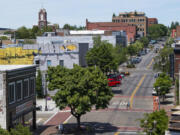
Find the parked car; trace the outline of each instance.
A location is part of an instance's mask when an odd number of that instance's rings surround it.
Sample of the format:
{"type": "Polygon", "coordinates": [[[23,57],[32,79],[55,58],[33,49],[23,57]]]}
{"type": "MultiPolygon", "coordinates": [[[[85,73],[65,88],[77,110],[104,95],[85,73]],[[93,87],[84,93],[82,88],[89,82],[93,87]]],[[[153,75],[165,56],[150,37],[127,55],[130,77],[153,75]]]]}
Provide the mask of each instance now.
{"type": "Polygon", "coordinates": [[[157,95],[157,93],[154,87],[152,90],[152,95],[157,95]]]}
{"type": "Polygon", "coordinates": [[[116,80],[122,80],[122,76],[119,74],[110,74],[106,77],[116,80]]]}
{"type": "Polygon", "coordinates": [[[113,87],[114,85],[114,87],[121,84],[121,82],[111,78],[108,78],[108,86],[113,87]]]}

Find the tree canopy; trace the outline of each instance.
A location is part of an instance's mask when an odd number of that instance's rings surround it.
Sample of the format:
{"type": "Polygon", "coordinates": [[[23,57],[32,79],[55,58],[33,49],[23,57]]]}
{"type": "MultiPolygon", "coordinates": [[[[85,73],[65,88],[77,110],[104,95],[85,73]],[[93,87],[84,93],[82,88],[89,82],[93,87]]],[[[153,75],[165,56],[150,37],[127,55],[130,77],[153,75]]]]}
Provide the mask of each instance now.
{"type": "Polygon", "coordinates": [[[99,67],[102,71],[104,73],[110,72],[112,70],[116,71],[118,66],[117,60],[116,59],[113,55],[113,48],[112,44],[109,43],[105,41],[101,41],[99,37],[98,36],[95,40],[94,38],[94,45],[92,49],[91,49],[87,52],[86,59],[88,66],[92,66],[95,65],[99,67]]]}
{"type": "Polygon", "coordinates": [[[145,130],[143,131],[147,133],[147,135],[164,135],[166,130],[168,129],[168,117],[165,111],[163,110],[159,110],[161,111],[156,111],[152,113],[147,113],[145,114],[143,119],[140,120],[140,126],[145,130]],[[151,129],[151,133],[150,131],[151,129]]]}
{"type": "Polygon", "coordinates": [[[154,39],[155,40],[162,37],[167,35],[167,31],[168,31],[167,27],[162,24],[154,24],[150,26],[149,25],[148,31],[150,39],[154,39]]]}
{"type": "Polygon", "coordinates": [[[170,59],[169,61],[170,57],[170,53],[171,54],[173,53],[173,49],[171,47],[165,46],[164,48],[160,50],[159,54],[154,58],[154,62],[153,69],[156,71],[161,71],[166,73],[170,73],[170,59]]]}
{"type": "Polygon", "coordinates": [[[164,73],[161,73],[160,75],[156,80],[154,84],[154,87],[157,92],[157,93],[159,96],[163,96],[163,102],[164,100],[165,94],[168,93],[172,85],[172,82],[169,76],[164,73]]]}
{"type": "Polygon", "coordinates": [[[32,133],[30,131],[29,127],[26,127],[20,124],[18,125],[14,128],[11,128],[10,131],[0,128],[0,135],[32,135],[32,133]]]}
{"type": "Polygon", "coordinates": [[[179,22],[175,21],[174,23],[173,20],[170,27],[171,31],[172,29],[176,29],[177,26],[179,26],[179,22]]]}
{"type": "Polygon", "coordinates": [[[73,26],[69,24],[64,24],[63,29],[72,30],[84,30],[86,28],[83,26],[79,26],[79,27],[75,25],[73,26]]]}
{"type": "Polygon", "coordinates": [[[59,109],[63,109],[68,106],[71,110],[71,114],[77,119],[78,127],[80,127],[80,117],[88,112],[90,112],[93,106],[97,109],[104,108],[108,106],[109,102],[113,95],[112,91],[108,85],[107,86],[108,82],[106,77],[101,70],[97,67],[91,67],[83,68],[75,64],[73,69],[68,69],[64,67],[59,66],[55,67],[49,67],[48,71],[47,72],[48,76],[47,81],[49,82],[48,85],[49,90],[53,90],[57,89],[58,91],[53,98],[56,104],[59,109]]]}

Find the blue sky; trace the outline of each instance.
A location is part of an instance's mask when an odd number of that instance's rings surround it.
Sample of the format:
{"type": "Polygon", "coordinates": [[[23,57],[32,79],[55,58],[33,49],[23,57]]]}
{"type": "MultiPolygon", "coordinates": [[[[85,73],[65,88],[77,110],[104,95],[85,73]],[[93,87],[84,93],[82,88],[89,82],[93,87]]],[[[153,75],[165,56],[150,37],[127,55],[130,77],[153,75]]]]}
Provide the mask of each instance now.
{"type": "Polygon", "coordinates": [[[15,28],[19,27],[24,26],[31,28],[33,25],[37,24],[38,18],[38,13],[42,5],[47,10],[48,16],[48,21],[52,23],[58,23],[62,27],[66,23],[73,25],[85,25],[85,20],[87,17],[89,21],[111,21],[113,12],[117,15],[120,12],[140,11],[145,12],[147,17],[156,17],[160,21],[158,22],[169,26],[172,21],[180,21],[180,10],[179,6],[180,4],[180,0],[0,0],[1,9],[0,27],[15,28]]]}

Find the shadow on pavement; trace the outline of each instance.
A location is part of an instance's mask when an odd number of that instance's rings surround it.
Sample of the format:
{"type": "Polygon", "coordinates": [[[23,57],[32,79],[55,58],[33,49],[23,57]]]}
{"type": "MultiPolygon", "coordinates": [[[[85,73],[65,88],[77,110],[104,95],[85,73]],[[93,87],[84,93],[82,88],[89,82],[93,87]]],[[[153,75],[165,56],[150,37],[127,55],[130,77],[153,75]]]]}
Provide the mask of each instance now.
{"type": "Polygon", "coordinates": [[[113,90],[111,91],[115,94],[123,94],[123,91],[121,90],[113,90]]]}
{"type": "Polygon", "coordinates": [[[119,129],[118,128],[114,126],[109,123],[105,123],[93,122],[82,122],[81,124],[81,128],[83,129],[79,130],[81,131],[77,130],[77,124],[75,123],[69,123],[64,125],[64,133],[65,135],[67,134],[70,135],[68,134],[72,135],[70,134],[77,135],[96,135],[94,134],[99,133],[103,134],[101,133],[115,132],[119,129]]]}
{"type": "Polygon", "coordinates": [[[57,133],[58,130],[57,129],[55,125],[38,125],[36,130],[33,130],[33,135],[47,135],[52,134],[55,133],[53,134],[57,133]]]}
{"type": "Polygon", "coordinates": [[[160,104],[164,105],[173,104],[175,102],[171,101],[163,101],[165,102],[161,101],[160,104]]]}

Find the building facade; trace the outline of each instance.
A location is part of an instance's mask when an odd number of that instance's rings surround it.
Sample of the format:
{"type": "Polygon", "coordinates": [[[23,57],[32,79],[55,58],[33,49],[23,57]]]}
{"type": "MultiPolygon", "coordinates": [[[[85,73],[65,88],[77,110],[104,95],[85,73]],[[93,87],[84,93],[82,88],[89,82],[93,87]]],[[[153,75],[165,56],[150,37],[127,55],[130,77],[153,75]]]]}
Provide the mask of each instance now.
{"type": "Polygon", "coordinates": [[[136,26],[137,28],[137,34],[141,37],[146,36],[148,32],[148,21],[147,17],[146,17],[144,12],[138,12],[134,11],[136,12],[128,12],[120,13],[119,16],[113,16],[112,18],[112,22],[117,23],[126,23],[131,26],[136,26]]]}
{"type": "Polygon", "coordinates": [[[86,18],[86,29],[89,30],[102,30],[115,32],[118,31],[125,31],[127,36],[127,39],[128,43],[131,43],[135,41],[136,37],[136,26],[129,26],[129,25],[125,23],[121,23],[107,22],[89,22],[86,18]]]}
{"type": "Polygon", "coordinates": [[[36,66],[20,65],[0,65],[0,117],[0,124],[2,128],[7,129],[9,130],[15,126],[20,123],[26,126],[30,126],[30,128],[36,128],[36,103],[35,86],[36,70],[36,66]]]}
{"type": "Polygon", "coordinates": [[[148,18],[148,27],[154,24],[158,24],[158,19],[156,18],[148,18]]]}

